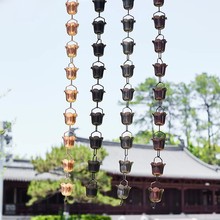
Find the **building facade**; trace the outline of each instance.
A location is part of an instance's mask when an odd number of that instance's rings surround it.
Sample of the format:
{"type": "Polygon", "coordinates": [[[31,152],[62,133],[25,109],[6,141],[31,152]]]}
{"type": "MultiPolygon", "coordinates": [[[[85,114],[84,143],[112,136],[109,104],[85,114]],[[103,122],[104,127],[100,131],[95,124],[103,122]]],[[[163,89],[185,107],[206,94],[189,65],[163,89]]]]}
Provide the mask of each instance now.
{"type": "MultiPolygon", "coordinates": [[[[93,213],[102,214],[116,214],[120,215],[133,214],[177,214],[184,213],[188,214],[211,213],[220,213],[220,176],[219,167],[209,165],[204,163],[196,158],[183,146],[167,146],[165,150],[161,152],[161,156],[166,164],[164,172],[164,176],[159,179],[165,189],[162,201],[153,209],[149,199],[148,187],[154,179],[151,173],[151,168],[150,164],[156,154],[150,145],[134,145],[129,154],[129,160],[134,162],[131,173],[128,178],[129,182],[132,187],[129,197],[122,206],[112,207],[107,205],[85,204],[80,204],[76,203],[68,207],[71,214],[93,213]]],[[[49,173],[37,175],[33,168],[32,164],[28,161],[22,160],[14,160],[6,165],[4,173],[4,182],[3,215],[27,215],[50,214],[57,214],[62,213],[64,208],[62,194],[55,195],[30,207],[25,205],[28,200],[27,191],[29,182],[33,179],[40,180],[47,179],[51,179],[56,181],[58,177],[49,173]]],[[[118,143],[105,141],[102,146],[107,150],[108,155],[103,162],[102,169],[112,176],[112,190],[106,194],[117,197],[117,190],[116,185],[121,181],[121,175],[119,171],[119,161],[123,154],[123,151],[118,143]]],[[[89,144],[88,140],[83,138],[78,138],[78,142],[85,145],[89,144]]]]}

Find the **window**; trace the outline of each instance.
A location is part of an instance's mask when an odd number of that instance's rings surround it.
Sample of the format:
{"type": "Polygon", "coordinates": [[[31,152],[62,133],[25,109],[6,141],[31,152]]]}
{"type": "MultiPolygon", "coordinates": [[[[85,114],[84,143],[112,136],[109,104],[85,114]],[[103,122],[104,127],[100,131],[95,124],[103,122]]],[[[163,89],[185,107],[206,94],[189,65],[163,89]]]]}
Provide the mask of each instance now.
{"type": "Polygon", "coordinates": [[[4,190],[4,198],[5,204],[14,204],[14,189],[8,188],[4,190]]]}

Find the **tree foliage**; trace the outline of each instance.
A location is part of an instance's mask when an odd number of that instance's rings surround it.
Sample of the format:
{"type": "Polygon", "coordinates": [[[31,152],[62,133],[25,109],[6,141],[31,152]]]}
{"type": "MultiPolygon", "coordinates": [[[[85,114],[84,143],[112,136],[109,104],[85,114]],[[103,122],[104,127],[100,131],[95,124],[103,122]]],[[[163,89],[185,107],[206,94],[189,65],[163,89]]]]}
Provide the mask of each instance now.
{"type": "MultiPolygon", "coordinates": [[[[164,82],[167,89],[166,98],[163,102],[163,105],[167,114],[166,123],[164,130],[168,137],[167,142],[172,143],[177,143],[177,139],[184,139],[190,150],[198,157],[208,163],[215,164],[220,163],[216,156],[219,152],[220,138],[220,119],[219,115],[220,105],[220,78],[216,76],[203,73],[195,76],[194,80],[188,83],[180,82],[182,83],[164,82]]],[[[146,143],[150,141],[151,134],[154,132],[154,126],[152,114],[156,109],[156,102],[154,101],[152,89],[157,83],[155,78],[147,78],[144,82],[139,84],[136,88],[136,92],[134,100],[131,104],[142,107],[137,109],[136,124],[139,125],[140,129],[136,136],[136,143],[146,143]]]]}
{"type": "Polygon", "coordinates": [[[154,130],[152,115],[153,111],[155,107],[155,103],[153,101],[152,103],[153,97],[153,88],[156,84],[157,83],[155,78],[147,78],[145,81],[145,82],[139,84],[138,88],[134,89],[136,90],[135,97],[134,101],[129,104],[136,106],[141,106],[144,111],[141,111],[135,122],[135,124],[140,125],[138,126],[143,127],[147,130],[150,130],[153,134],[154,130]]]}
{"type": "MultiPolygon", "coordinates": [[[[75,164],[73,172],[71,172],[69,177],[72,182],[74,186],[73,192],[69,200],[70,203],[77,202],[79,203],[90,202],[113,205],[119,205],[119,200],[104,195],[104,193],[111,190],[111,177],[109,176],[103,171],[98,172],[97,177],[98,182],[99,186],[99,192],[97,197],[93,199],[86,197],[85,192],[85,187],[88,183],[91,178],[90,174],[87,169],[87,161],[92,158],[92,153],[87,146],[77,145],[71,150],[70,154],[74,158],[75,164]]],[[[50,179],[42,181],[31,181],[31,182],[28,188],[28,194],[31,198],[28,203],[28,205],[31,205],[49,197],[57,193],[60,193],[60,183],[64,181],[65,183],[64,174],[61,167],[61,162],[66,156],[66,150],[64,146],[59,147],[52,147],[51,152],[46,153],[45,158],[39,156],[32,159],[32,161],[34,168],[38,173],[39,175],[45,173],[50,173],[54,175],[58,180],[50,180],[50,179]]],[[[103,149],[98,150],[98,157],[101,162],[107,155],[107,152],[103,149]]]]}
{"type": "Polygon", "coordinates": [[[85,214],[81,215],[70,215],[67,217],[62,215],[58,216],[60,215],[46,215],[31,217],[31,220],[111,220],[111,217],[110,216],[98,215],[88,214],[85,214]]]}
{"type": "Polygon", "coordinates": [[[219,134],[220,129],[219,128],[220,124],[219,115],[218,115],[220,107],[220,79],[216,76],[208,75],[207,73],[203,73],[201,74],[196,76],[195,80],[192,84],[193,91],[197,101],[198,101],[198,111],[205,117],[199,117],[198,122],[197,128],[199,132],[206,132],[206,138],[208,142],[208,146],[211,147],[211,145],[216,144],[216,141],[220,138],[219,134]]]}

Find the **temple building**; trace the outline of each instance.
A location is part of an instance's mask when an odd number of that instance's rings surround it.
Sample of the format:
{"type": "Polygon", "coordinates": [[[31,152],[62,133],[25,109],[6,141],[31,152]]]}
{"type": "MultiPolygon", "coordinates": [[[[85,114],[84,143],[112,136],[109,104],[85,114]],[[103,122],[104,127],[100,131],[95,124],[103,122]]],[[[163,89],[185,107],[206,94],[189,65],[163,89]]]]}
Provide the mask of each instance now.
{"type": "MultiPolygon", "coordinates": [[[[70,206],[69,210],[70,214],[78,214],[87,213],[127,215],[148,214],[178,214],[182,213],[191,214],[220,213],[220,167],[207,164],[198,159],[189,152],[183,144],[178,146],[168,146],[161,152],[161,156],[165,164],[164,175],[159,179],[164,189],[162,201],[153,210],[149,197],[148,189],[150,185],[156,178],[152,175],[151,164],[155,156],[155,152],[151,145],[133,145],[133,148],[129,150],[129,160],[134,162],[132,168],[131,172],[128,177],[129,184],[132,188],[129,196],[124,205],[116,207],[112,207],[107,205],[87,204],[82,204],[76,203],[70,206]]],[[[29,160],[13,160],[5,165],[4,175],[3,215],[27,215],[50,214],[57,214],[63,212],[63,198],[61,194],[55,195],[30,207],[26,207],[25,203],[29,200],[26,194],[29,182],[34,179],[41,180],[47,179],[56,180],[60,177],[47,173],[37,174],[29,160]]],[[[103,141],[103,146],[109,154],[103,162],[101,168],[107,172],[112,178],[112,190],[107,194],[117,198],[117,186],[121,180],[121,174],[119,170],[119,161],[123,156],[123,151],[119,143],[107,141],[103,141]]],[[[85,145],[89,145],[89,140],[84,138],[77,138],[78,143],[85,145]]]]}

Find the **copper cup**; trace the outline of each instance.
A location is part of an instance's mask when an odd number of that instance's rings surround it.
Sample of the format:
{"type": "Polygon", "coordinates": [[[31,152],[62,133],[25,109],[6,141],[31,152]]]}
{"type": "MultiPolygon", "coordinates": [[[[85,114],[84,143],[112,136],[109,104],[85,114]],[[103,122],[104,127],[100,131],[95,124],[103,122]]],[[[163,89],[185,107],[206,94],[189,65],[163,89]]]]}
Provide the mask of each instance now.
{"type": "Polygon", "coordinates": [[[74,125],[76,121],[77,114],[76,113],[68,112],[66,111],[64,114],[65,119],[65,123],[70,126],[70,125],[74,125]]]}
{"type": "Polygon", "coordinates": [[[71,15],[75,15],[77,12],[77,10],[79,3],[74,1],[69,2],[71,1],[67,1],[66,4],[67,13],[71,15]]]}
{"type": "Polygon", "coordinates": [[[151,202],[154,203],[158,203],[162,200],[162,196],[164,191],[164,189],[156,188],[158,187],[152,187],[154,188],[149,187],[149,191],[150,193],[149,197],[151,202]]]}
{"type": "Polygon", "coordinates": [[[77,95],[78,93],[77,89],[70,89],[66,88],[64,92],[65,92],[66,97],[66,101],[70,103],[72,103],[76,101],[77,95]]]}
{"type": "Polygon", "coordinates": [[[63,136],[64,146],[68,149],[72,149],[74,146],[76,138],[75,136],[63,136]]]}
{"type": "Polygon", "coordinates": [[[79,24],[76,22],[67,22],[66,25],[67,34],[71,36],[75,36],[77,33],[78,28],[79,24]]]}
{"type": "Polygon", "coordinates": [[[163,83],[159,83],[153,88],[154,94],[155,101],[156,100],[161,101],[165,99],[166,95],[166,92],[167,90],[163,83]]]}
{"type": "Polygon", "coordinates": [[[155,161],[151,163],[152,171],[152,175],[156,176],[160,176],[163,175],[164,166],[167,165],[162,162],[155,162],[155,161]]]}
{"type": "Polygon", "coordinates": [[[80,47],[76,44],[68,44],[65,46],[67,55],[69,58],[73,58],[77,56],[77,49],[80,47]]]}
{"type": "Polygon", "coordinates": [[[165,39],[154,39],[156,40],[152,41],[154,45],[154,49],[156,53],[163,53],[165,51],[165,47],[167,42],[165,39]]]}
{"type": "Polygon", "coordinates": [[[75,80],[77,76],[77,74],[78,68],[74,67],[67,67],[65,68],[66,74],[66,78],[69,80],[75,80]]]}
{"type": "Polygon", "coordinates": [[[154,114],[153,112],[154,120],[154,124],[158,126],[161,126],[165,124],[166,114],[165,112],[155,112],[154,114]]]}
{"type": "Polygon", "coordinates": [[[70,196],[72,194],[73,188],[73,184],[69,183],[61,183],[60,187],[61,185],[61,194],[64,196],[70,196]]]}
{"type": "Polygon", "coordinates": [[[69,160],[66,159],[62,160],[62,163],[64,172],[68,172],[66,173],[71,172],[73,171],[74,161],[75,160],[69,160]]]}

